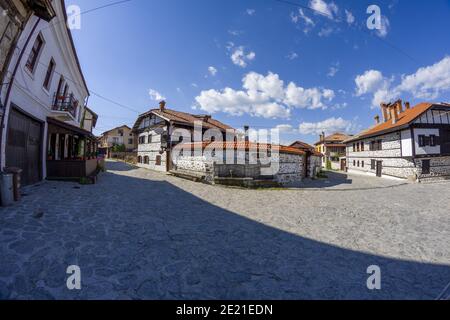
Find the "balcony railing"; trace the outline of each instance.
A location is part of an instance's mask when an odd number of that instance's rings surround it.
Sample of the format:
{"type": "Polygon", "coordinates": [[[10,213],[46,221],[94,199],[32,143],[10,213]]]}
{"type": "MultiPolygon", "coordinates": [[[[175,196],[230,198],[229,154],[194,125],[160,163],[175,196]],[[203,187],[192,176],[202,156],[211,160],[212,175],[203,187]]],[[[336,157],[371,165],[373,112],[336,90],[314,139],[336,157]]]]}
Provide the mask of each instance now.
{"type": "Polygon", "coordinates": [[[54,97],[54,102],[52,108],[52,110],[57,111],[67,112],[71,114],[74,118],[76,118],[76,114],[79,103],[79,101],[75,99],[74,95],[73,94],[66,96],[59,95],[55,94],[54,97]]]}

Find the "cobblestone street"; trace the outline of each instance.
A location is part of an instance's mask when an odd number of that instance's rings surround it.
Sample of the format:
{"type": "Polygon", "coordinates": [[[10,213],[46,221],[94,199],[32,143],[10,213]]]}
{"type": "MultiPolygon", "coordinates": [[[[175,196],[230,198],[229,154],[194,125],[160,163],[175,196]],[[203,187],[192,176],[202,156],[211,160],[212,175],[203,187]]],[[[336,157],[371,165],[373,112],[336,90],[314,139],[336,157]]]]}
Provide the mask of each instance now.
{"type": "Polygon", "coordinates": [[[65,182],[46,182],[25,189],[22,201],[13,207],[0,209],[0,299],[435,299],[450,281],[450,183],[432,184],[404,184],[380,182],[381,188],[375,188],[374,178],[364,177],[353,178],[363,185],[372,187],[352,190],[241,190],[196,183],[115,162],[107,162],[108,172],[100,175],[98,184],[87,186],[65,182]],[[82,290],[69,291],[66,286],[68,265],[77,265],[81,268],[82,290]],[[381,269],[381,290],[367,290],[367,267],[377,264],[381,269]]]}

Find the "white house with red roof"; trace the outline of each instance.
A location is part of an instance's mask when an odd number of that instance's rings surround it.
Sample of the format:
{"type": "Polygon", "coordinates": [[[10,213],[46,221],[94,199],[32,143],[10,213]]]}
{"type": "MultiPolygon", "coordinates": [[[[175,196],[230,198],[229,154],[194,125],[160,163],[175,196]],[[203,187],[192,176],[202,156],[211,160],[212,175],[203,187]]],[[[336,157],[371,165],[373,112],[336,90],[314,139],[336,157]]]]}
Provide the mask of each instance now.
{"type": "Polygon", "coordinates": [[[420,181],[450,179],[450,104],[444,103],[421,103],[413,107],[408,103],[403,104],[401,100],[388,104],[381,104],[382,122],[379,116],[375,116],[375,125],[346,140],[347,167],[349,171],[364,173],[381,177],[392,177],[420,181]]]}

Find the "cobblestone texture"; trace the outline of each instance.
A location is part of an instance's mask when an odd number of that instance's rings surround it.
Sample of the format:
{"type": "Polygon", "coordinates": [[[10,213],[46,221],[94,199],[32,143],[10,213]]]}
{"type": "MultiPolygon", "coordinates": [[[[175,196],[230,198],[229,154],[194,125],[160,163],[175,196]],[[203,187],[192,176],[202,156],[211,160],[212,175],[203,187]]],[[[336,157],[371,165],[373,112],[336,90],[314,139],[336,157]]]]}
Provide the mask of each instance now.
{"type": "MultiPolygon", "coordinates": [[[[97,185],[85,186],[62,182],[49,182],[25,189],[26,195],[21,202],[13,207],[0,209],[0,299],[304,299],[435,299],[450,281],[450,197],[450,184],[411,184],[380,189],[330,192],[313,190],[239,190],[196,183],[142,169],[136,169],[122,163],[108,162],[109,172],[102,174],[97,185]],[[82,273],[82,290],[70,292],[66,287],[66,268],[71,264],[79,265],[82,273]],[[380,265],[382,274],[382,290],[372,292],[366,288],[367,267],[371,265],[380,265]]],[[[352,182],[364,185],[364,179],[375,179],[359,177],[352,182]]]]}

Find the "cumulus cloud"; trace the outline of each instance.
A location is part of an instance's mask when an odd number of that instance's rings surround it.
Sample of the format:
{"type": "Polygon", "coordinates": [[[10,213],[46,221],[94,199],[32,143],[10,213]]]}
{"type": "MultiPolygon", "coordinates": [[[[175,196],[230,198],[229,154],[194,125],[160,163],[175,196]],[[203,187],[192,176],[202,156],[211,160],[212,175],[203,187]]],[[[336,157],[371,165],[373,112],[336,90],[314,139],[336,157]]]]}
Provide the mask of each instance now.
{"type": "Polygon", "coordinates": [[[211,66],[209,67],[208,68],[208,72],[209,72],[211,76],[215,76],[216,75],[218,71],[215,67],[211,66]]]}
{"type": "Polygon", "coordinates": [[[442,93],[450,91],[450,55],[440,61],[430,66],[419,68],[415,73],[408,75],[403,75],[399,84],[393,86],[393,79],[386,78],[380,71],[374,70],[370,70],[361,75],[359,75],[355,78],[356,88],[356,94],[359,96],[366,94],[373,94],[372,106],[377,107],[382,102],[387,102],[392,101],[400,97],[403,93],[407,93],[418,99],[437,99],[442,93]]]}
{"type": "Polygon", "coordinates": [[[314,10],[318,13],[328,17],[329,18],[334,20],[336,17],[338,13],[338,6],[333,2],[328,3],[323,0],[311,0],[309,3],[309,7],[314,10]]]}
{"type": "Polygon", "coordinates": [[[305,34],[309,33],[314,26],[315,26],[315,22],[308,16],[304,13],[303,9],[299,8],[297,12],[291,12],[291,21],[295,24],[300,24],[304,25],[303,31],[305,34]]]}
{"type": "Polygon", "coordinates": [[[251,51],[250,52],[246,52],[244,46],[234,47],[234,44],[230,44],[229,49],[230,50],[232,51],[231,56],[230,56],[233,63],[238,66],[244,68],[249,64],[247,63],[253,60],[254,60],[256,56],[255,52],[251,51]]]}
{"type": "Polygon", "coordinates": [[[330,36],[333,32],[334,31],[333,28],[329,27],[325,27],[321,29],[318,34],[321,37],[326,37],[330,36]]]}
{"type": "Polygon", "coordinates": [[[292,125],[288,124],[279,124],[281,125],[277,125],[274,129],[276,129],[282,134],[287,134],[296,133],[297,131],[292,125]]]}
{"type": "Polygon", "coordinates": [[[351,133],[357,130],[357,126],[354,123],[354,121],[346,120],[340,117],[338,118],[333,117],[323,121],[317,122],[304,122],[299,125],[299,133],[307,135],[319,135],[323,132],[330,134],[337,132],[351,133]]]}
{"type": "Polygon", "coordinates": [[[319,88],[303,88],[292,82],[285,86],[284,81],[279,78],[279,75],[270,72],[265,76],[254,72],[250,72],[242,78],[242,90],[235,90],[231,88],[226,88],[222,90],[212,90],[203,91],[195,98],[197,103],[202,110],[210,113],[223,112],[239,116],[245,114],[249,114],[256,117],[273,118],[289,118],[291,113],[291,108],[320,109],[326,109],[328,103],[334,99],[335,95],[334,90],[319,88]]]}
{"type": "Polygon", "coordinates": [[[157,91],[153,89],[149,89],[148,93],[149,93],[150,98],[155,101],[159,101],[167,99],[161,94],[157,91]]]}

